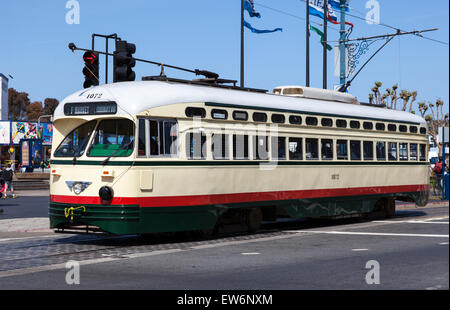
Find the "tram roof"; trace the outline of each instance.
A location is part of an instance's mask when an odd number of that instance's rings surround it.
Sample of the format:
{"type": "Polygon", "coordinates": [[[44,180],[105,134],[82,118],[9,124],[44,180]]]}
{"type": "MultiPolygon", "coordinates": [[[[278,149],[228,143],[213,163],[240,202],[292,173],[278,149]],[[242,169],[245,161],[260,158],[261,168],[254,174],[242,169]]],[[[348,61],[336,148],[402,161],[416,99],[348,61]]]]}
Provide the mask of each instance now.
{"type": "Polygon", "coordinates": [[[257,109],[285,111],[314,114],[361,118],[377,119],[385,121],[420,123],[426,123],[422,117],[408,112],[387,109],[365,105],[353,104],[306,98],[301,98],[239,90],[197,85],[184,84],[175,82],[157,81],[140,81],[136,82],[124,82],[100,85],[79,91],[65,98],[55,111],[55,119],[64,116],[64,104],[78,102],[76,103],[115,101],[118,106],[118,114],[134,115],[154,107],[162,106],[180,103],[190,103],[207,102],[228,105],[244,109],[257,109]],[[100,98],[88,99],[91,94],[101,94],[100,98]]]}

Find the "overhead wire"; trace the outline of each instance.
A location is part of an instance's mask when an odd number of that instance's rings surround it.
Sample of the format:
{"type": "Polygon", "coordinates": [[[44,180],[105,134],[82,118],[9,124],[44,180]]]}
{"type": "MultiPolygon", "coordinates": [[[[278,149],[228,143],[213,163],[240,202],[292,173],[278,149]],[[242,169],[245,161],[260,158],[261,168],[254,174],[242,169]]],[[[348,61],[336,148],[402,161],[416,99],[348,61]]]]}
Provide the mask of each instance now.
{"type": "MultiPolygon", "coordinates": [[[[441,44],[448,45],[450,43],[439,40],[423,36],[424,35],[419,34],[415,34],[415,35],[424,39],[436,42],[441,44]]],[[[407,32],[397,27],[381,22],[379,23],[374,23],[377,25],[382,26],[395,30],[399,30],[403,32],[407,32]]],[[[346,12],[346,15],[365,21],[366,21],[366,18],[364,17],[359,16],[346,12]]],[[[350,10],[351,10],[362,15],[364,15],[364,13],[357,10],[351,7],[350,6],[350,10]]],[[[304,0],[299,0],[302,1],[306,1],[304,0]]]]}
{"type": "MultiPolygon", "coordinates": [[[[443,44],[448,46],[449,44],[450,43],[439,40],[427,37],[424,36],[419,33],[415,35],[421,38],[443,44]]],[[[376,25],[383,26],[397,31],[398,30],[402,31],[403,32],[407,32],[397,27],[385,23],[379,22],[381,23],[376,23],[376,25]]],[[[350,16],[356,18],[360,20],[366,21],[366,18],[346,12],[346,16],[350,16]]],[[[362,15],[364,15],[365,14],[351,7],[348,8],[353,11],[362,15]]],[[[306,3],[306,0],[299,0],[301,1],[305,3],[306,3]]]]}

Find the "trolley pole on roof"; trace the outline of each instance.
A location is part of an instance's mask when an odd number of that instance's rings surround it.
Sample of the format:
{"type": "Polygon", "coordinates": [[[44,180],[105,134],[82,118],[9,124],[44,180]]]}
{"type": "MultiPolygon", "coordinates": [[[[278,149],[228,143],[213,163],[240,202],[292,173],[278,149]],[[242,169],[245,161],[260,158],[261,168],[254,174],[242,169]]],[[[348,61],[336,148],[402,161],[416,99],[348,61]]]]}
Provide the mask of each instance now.
{"type": "Polygon", "coordinates": [[[327,27],[328,7],[328,0],[324,0],[324,21],[323,30],[324,35],[323,44],[323,89],[327,89],[327,51],[328,53],[327,46],[327,27]]]}

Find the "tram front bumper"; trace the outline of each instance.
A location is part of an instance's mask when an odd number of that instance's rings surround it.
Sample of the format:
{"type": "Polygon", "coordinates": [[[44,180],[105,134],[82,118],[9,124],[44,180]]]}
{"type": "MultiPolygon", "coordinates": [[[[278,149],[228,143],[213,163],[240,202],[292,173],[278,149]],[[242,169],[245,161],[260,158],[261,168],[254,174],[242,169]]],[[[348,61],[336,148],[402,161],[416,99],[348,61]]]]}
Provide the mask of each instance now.
{"type": "Polygon", "coordinates": [[[106,232],[116,234],[128,234],[139,233],[140,209],[138,205],[97,205],[57,203],[51,202],[49,207],[50,227],[51,229],[55,228],[60,229],[68,228],[78,226],[95,226],[106,232]]]}

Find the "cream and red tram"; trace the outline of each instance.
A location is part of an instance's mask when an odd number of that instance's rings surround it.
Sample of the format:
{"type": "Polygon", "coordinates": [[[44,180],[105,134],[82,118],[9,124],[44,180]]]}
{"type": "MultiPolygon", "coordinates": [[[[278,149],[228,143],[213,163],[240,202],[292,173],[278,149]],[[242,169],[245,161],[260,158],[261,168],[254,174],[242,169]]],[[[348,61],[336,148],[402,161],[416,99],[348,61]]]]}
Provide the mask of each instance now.
{"type": "Polygon", "coordinates": [[[262,220],[274,220],[279,216],[298,218],[337,217],[377,214],[392,215],[395,211],[395,200],[413,201],[419,205],[426,205],[428,197],[427,129],[425,120],[413,114],[360,104],[352,95],[298,87],[276,88],[273,94],[254,91],[207,86],[167,81],[142,81],[108,84],[77,92],[65,99],[55,111],[51,167],[49,216],[51,228],[92,227],[114,234],[135,234],[212,229],[223,218],[233,218],[248,224],[250,229],[256,229],[262,220]]]}

